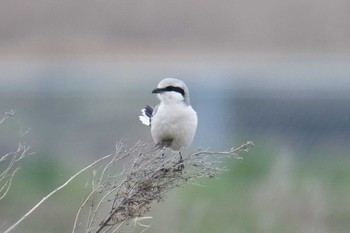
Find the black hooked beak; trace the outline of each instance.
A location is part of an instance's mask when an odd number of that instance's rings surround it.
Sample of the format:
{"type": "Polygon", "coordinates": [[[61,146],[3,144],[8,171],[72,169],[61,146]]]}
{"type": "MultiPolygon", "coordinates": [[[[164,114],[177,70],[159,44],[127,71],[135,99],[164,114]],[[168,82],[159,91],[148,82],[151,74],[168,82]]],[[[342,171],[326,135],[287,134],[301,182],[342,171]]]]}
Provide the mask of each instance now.
{"type": "Polygon", "coordinates": [[[153,90],[152,93],[153,94],[161,93],[165,91],[165,89],[161,88],[157,88],[153,90]]]}

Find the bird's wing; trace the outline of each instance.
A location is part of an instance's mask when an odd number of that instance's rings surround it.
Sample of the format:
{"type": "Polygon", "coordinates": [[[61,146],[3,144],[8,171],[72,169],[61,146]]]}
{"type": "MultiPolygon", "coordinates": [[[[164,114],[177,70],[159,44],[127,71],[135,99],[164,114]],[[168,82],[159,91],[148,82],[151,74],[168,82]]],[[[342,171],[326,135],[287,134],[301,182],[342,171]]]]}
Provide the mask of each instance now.
{"type": "Polygon", "coordinates": [[[146,106],[145,108],[141,110],[142,114],[143,115],[139,116],[140,121],[144,124],[148,126],[152,125],[151,124],[151,119],[153,114],[154,116],[155,110],[156,110],[158,106],[157,105],[155,109],[154,110],[151,106],[147,105],[146,106]]]}
{"type": "Polygon", "coordinates": [[[159,105],[159,104],[155,106],[153,110],[152,116],[154,116],[157,112],[159,105]]]}

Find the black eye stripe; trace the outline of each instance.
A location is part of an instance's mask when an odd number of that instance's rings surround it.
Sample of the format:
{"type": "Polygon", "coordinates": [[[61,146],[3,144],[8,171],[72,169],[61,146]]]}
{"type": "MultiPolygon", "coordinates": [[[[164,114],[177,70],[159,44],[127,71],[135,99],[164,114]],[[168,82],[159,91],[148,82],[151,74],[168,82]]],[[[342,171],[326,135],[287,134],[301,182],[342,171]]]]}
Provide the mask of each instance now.
{"type": "Polygon", "coordinates": [[[163,89],[166,91],[172,91],[180,93],[183,97],[185,94],[183,89],[179,87],[169,86],[168,86],[163,89]]]}

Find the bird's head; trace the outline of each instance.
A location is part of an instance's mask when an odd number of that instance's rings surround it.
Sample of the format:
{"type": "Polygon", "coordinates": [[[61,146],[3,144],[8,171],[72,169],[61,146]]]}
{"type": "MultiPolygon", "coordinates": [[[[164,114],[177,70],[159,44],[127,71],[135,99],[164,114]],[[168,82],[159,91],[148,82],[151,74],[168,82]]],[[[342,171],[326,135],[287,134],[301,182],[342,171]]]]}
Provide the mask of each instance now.
{"type": "Polygon", "coordinates": [[[183,81],[173,78],[167,78],[160,81],[160,82],[157,87],[157,88],[152,91],[152,93],[157,94],[158,99],[162,102],[167,103],[176,103],[183,102],[187,105],[190,105],[189,93],[188,89],[186,85],[183,81]]]}

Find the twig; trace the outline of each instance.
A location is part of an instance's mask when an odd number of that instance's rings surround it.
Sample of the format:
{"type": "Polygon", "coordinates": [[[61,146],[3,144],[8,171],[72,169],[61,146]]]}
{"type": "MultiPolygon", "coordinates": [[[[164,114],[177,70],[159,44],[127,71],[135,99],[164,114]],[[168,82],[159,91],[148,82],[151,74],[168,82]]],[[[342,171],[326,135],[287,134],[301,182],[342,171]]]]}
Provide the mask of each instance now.
{"type": "Polygon", "coordinates": [[[0,194],[2,193],[1,197],[0,195],[0,200],[1,200],[5,197],[9,190],[11,186],[13,178],[15,174],[20,168],[16,168],[12,173],[8,175],[9,177],[8,179],[2,187],[0,187],[0,194]]]}
{"type": "Polygon", "coordinates": [[[12,108],[9,112],[5,112],[2,119],[0,120],[0,124],[1,124],[9,118],[15,115],[15,112],[12,108]]]}
{"type": "MultiPolygon", "coordinates": [[[[20,133],[21,137],[19,141],[18,146],[14,152],[10,152],[0,156],[0,163],[2,163],[2,172],[0,169],[0,200],[2,200],[8,193],[11,187],[14,176],[19,169],[17,165],[19,161],[35,153],[29,152],[31,148],[30,147],[25,145],[21,140],[24,136],[26,134],[22,133],[22,128],[20,133]]],[[[15,114],[15,110],[9,110],[11,111],[5,113],[0,121],[0,125],[15,114]]],[[[28,133],[28,131],[25,132],[28,133]]]]}

